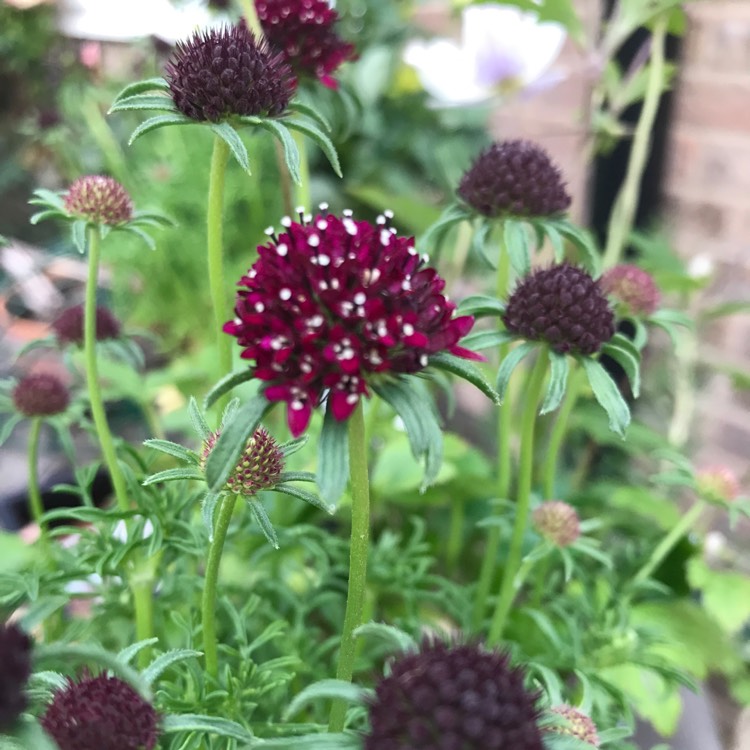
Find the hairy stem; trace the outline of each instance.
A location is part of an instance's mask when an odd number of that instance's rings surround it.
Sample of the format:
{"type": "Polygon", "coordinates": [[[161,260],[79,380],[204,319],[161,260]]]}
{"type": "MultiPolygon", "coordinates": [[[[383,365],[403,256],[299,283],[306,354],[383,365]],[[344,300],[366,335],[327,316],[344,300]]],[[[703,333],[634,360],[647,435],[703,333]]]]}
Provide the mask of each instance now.
{"type": "Polygon", "coordinates": [[[30,515],[34,522],[40,527],[40,538],[46,539],[46,527],[42,520],[44,509],[38,478],[38,458],[40,434],[42,419],[38,416],[31,419],[28,447],[28,496],[30,515]]]}
{"type": "Polygon", "coordinates": [[[310,171],[308,155],[305,136],[297,131],[293,131],[293,136],[299,152],[300,160],[300,184],[294,186],[294,190],[296,205],[303,208],[306,211],[312,211],[311,199],[310,171]]]}

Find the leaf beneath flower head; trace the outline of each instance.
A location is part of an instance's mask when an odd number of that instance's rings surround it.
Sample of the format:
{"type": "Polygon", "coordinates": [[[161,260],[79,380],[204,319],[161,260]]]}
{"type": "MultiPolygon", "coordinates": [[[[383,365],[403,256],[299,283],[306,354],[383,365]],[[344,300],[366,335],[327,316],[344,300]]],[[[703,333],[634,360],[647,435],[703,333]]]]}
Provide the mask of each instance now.
{"type": "Polygon", "coordinates": [[[275,549],[279,549],[279,545],[278,538],[268,515],[262,503],[255,497],[251,497],[247,499],[255,519],[267,540],[275,549]]]}
{"type": "Polygon", "coordinates": [[[270,132],[281,143],[283,151],[285,163],[292,181],[297,185],[301,185],[300,162],[300,155],[298,147],[288,129],[283,124],[271,119],[262,119],[259,126],[270,132]]]}
{"type": "Polygon", "coordinates": [[[446,352],[440,352],[429,357],[429,364],[457,376],[470,383],[476,387],[495,404],[499,404],[499,397],[497,393],[486,379],[478,367],[471,362],[446,352]]]}
{"type": "Polygon", "coordinates": [[[326,132],[330,133],[332,129],[330,124],[326,118],[319,112],[311,106],[298,101],[290,102],[289,110],[308,116],[320,125],[326,132]]]}
{"type": "Polygon", "coordinates": [[[339,177],[343,177],[337,152],[330,138],[314,125],[300,120],[289,120],[285,122],[287,128],[297,130],[310,138],[319,146],[326,156],[334,171],[339,177]]]}
{"type": "Polygon", "coordinates": [[[541,416],[557,409],[565,393],[567,382],[569,367],[567,356],[550,350],[549,355],[551,366],[551,372],[550,379],[545,397],[540,412],[541,416]]]}
{"type": "Polygon", "coordinates": [[[349,477],[348,425],[348,421],[339,421],[335,419],[329,404],[325,414],[318,447],[318,458],[317,481],[322,497],[327,501],[334,504],[338,502],[346,487],[349,477]]]}
{"type": "Polygon", "coordinates": [[[226,122],[212,124],[210,129],[228,145],[235,159],[244,171],[249,175],[251,174],[248,153],[244,143],[235,129],[232,125],[226,122]]]}
{"type": "Polygon", "coordinates": [[[524,342],[517,347],[511,350],[505,357],[500,364],[497,375],[496,389],[501,402],[504,400],[505,394],[512,374],[516,367],[536,346],[535,342],[524,342]]]}
{"type": "Polygon", "coordinates": [[[142,123],[133,131],[127,145],[132,145],[135,141],[143,135],[156,129],[171,125],[190,124],[195,124],[195,121],[181,114],[168,114],[164,115],[158,115],[150,118],[142,123]]]}
{"type": "Polygon", "coordinates": [[[116,96],[114,100],[115,103],[127,98],[147,92],[156,91],[169,91],[169,85],[165,79],[161,77],[156,77],[131,83],[121,90],[116,96]]]}
{"type": "Polygon", "coordinates": [[[162,95],[140,94],[118,100],[112,106],[107,114],[122,111],[153,110],[161,110],[175,113],[179,113],[171,97],[162,95]]]}
{"type": "Polygon", "coordinates": [[[624,439],[626,429],[630,422],[630,411],[616,384],[604,368],[601,363],[587,356],[582,356],[578,359],[583,365],[589,382],[596,399],[608,414],[610,429],[624,439]]]}
{"type": "Polygon", "coordinates": [[[517,274],[521,277],[525,276],[529,273],[531,266],[531,250],[530,239],[525,222],[514,219],[505,219],[503,230],[504,252],[508,253],[512,267],[517,274]]]}

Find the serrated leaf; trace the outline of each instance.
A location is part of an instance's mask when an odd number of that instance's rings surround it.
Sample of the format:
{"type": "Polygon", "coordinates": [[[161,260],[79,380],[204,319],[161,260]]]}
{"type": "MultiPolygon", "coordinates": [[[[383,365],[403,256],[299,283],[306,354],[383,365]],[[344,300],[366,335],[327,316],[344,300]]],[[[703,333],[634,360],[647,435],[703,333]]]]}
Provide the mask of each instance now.
{"type": "Polygon", "coordinates": [[[412,636],[400,629],[384,623],[370,622],[359,626],[354,632],[355,637],[375,637],[393,646],[395,651],[404,652],[416,652],[418,649],[418,643],[412,636]]]}
{"type": "Polygon", "coordinates": [[[221,489],[236,466],[245,448],[247,441],[252,435],[265,414],[272,406],[263,395],[257,395],[240,407],[231,423],[225,426],[206,461],[205,474],[210,490],[217,491],[221,489]]]}
{"type": "Polygon", "coordinates": [[[50,218],[58,218],[64,220],[68,218],[68,215],[62,211],[55,209],[49,209],[47,210],[41,211],[34,214],[30,217],[29,221],[31,225],[36,225],[40,222],[50,218]]]}
{"type": "Polygon", "coordinates": [[[503,251],[507,253],[510,259],[511,266],[518,275],[522,277],[527,275],[531,268],[531,247],[529,234],[525,222],[513,219],[506,219],[503,223],[503,236],[504,246],[503,251]]]}
{"type": "Polygon", "coordinates": [[[601,258],[590,234],[586,231],[572,224],[566,220],[559,220],[554,225],[556,229],[581,251],[583,251],[582,263],[595,278],[599,277],[601,264],[601,258]]]}
{"type": "Polygon", "coordinates": [[[428,227],[419,240],[419,247],[423,249],[429,249],[432,245],[437,249],[440,245],[441,241],[448,230],[459,223],[470,219],[470,215],[460,206],[455,204],[448,207],[434,223],[428,227]]]}
{"type": "Polygon", "coordinates": [[[309,436],[305,434],[295,439],[293,439],[279,446],[280,451],[281,450],[285,457],[292,455],[301,449],[309,441],[309,436]]]}
{"type": "Polygon", "coordinates": [[[468,360],[458,357],[447,352],[440,352],[429,356],[429,364],[433,366],[457,376],[470,383],[477,388],[495,404],[499,404],[499,396],[480,370],[474,363],[468,360]]]}
{"type": "Polygon", "coordinates": [[[87,227],[86,222],[81,220],[76,220],[71,223],[71,238],[74,245],[80,254],[85,254],[87,245],[86,231],[87,227]]]}
{"type": "Polygon", "coordinates": [[[235,159],[243,170],[249,175],[251,174],[248,152],[246,147],[240,136],[233,126],[227,122],[215,123],[210,126],[213,132],[226,143],[235,159]]]}
{"type": "Polygon", "coordinates": [[[166,114],[152,117],[142,123],[134,130],[129,139],[128,145],[131,145],[140,137],[154,130],[167,126],[185,124],[194,124],[193,120],[181,114],[166,114]]]}
{"type": "Polygon", "coordinates": [[[178,111],[171,97],[157,94],[147,94],[143,93],[121,99],[115,102],[107,113],[109,114],[122,111],[155,110],[159,110],[177,113],[178,111]]]}
{"type": "Polygon", "coordinates": [[[479,351],[484,349],[493,348],[516,340],[517,336],[509,331],[479,331],[470,334],[461,340],[461,346],[474,351],[479,351]]]}
{"type": "Polygon", "coordinates": [[[211,436],[212,432],[209,426],[200,410],[194,397],[191,396],[188,405],[188,414],[193,427],[203,442],[211,436]]]}
{"type": "Polygon", "coordinates": [[[265,509],[261,502],[255,497],[247,498],[254,517],[267,540],[275,549],[279,549],[278,537],[265,509]]]}
{"type": "Polygon", "coordinates": [[[222,414],[220,422],[220,429],[223,429],[225,425],[229,423],[235,416],[241,402],[240,399],[235,397],[228,402],[222,414]]]}
{"type": "Polygon", "coordinates": [[[318,445],[317,484],[323,499],[335,505],[345,490],[349,477],[348,421],[336,421],[329,404],[325,414],[318,445]]]}
{"type": "Polygon", "coordinates": [[[496,268],[496,264],[487,252],[487,245],[495,226],[490,220],[480,220],[472,236],[470,247],[470,252],[478,253],[487,263],[492,269],[496,268]]]}
{"type": "Polygon", "coordinates": [[[281,143],[283,151],[285,163],[289,172],[290,177],[295,184],[301,185],[300,162],[300,154],[297,145],[287,127],[275,120],[269,119],[263,119],[260,124],[261,127],[269,132],[281,143]]]}
{"type": "Polygon", "coordinates": [[[337,152],[330,138],[314,125],[298,120],[288,120],[286,123],[287,128],[297,130],[312,139],[321,149],[330,163],[334,171],[339,177],[343,177],[337,152]]]}
{"type": "Polygon", "coordinates": [[[202,518],[208,534],[209,542],[212,542],[214,537],[214,520],[216,507],[220,500],[224,497],[226,492],[208,492],[204,497],[201,504],[201,510],[202,518]]]}
{"type": "Polygon", "coordinates": [[[179,467],[158,472],[145,478],[142,482],[142,486],[149,486],[161,482],[183,480],[192,480],[201,481],[205,478],[202,473],[196,469],[185,467],[179,467]]]}
{"type": "Polygon", "coordinates": [[[550,378],[546,394],[541,408],[539,414],[543,415],[555,410],[559,407],[566,390],[569,369],[568,356],[549,350],[549,356],[551,367],[550,378]]]}
{"type": "Polygon", "coordinates": [[[141,677],[147,684],[152,685],[161,675],[165,671],[173,665],[191,658],[198,658],[204,654],[199,651],[188,649],[173,649],[156,658],[148,667],[141,672],[141,677]]]}
{"type": "Polygon", "coordinates": [[[318,700],[340,700],[350,704],[364,705],[372,691],[366,690],[347,681],[336,679],[323,679],[306,687],[292,699],[284,714],[284,719],[287,720],[309,704],[318,700]]]}
{"type": "Polygon", "coordinates": [[[608,414],[610,429],[624,439],[626,429],[630,422],[630,410],[615,383],[610,376],[599,362],[588,357],[583,356],[578,359],[583,365],[590,385],[596,399],[608,414]]]}
{"type": "Polygon", "coordinates": [[[630,347],[617,343],[613,340],[602,347],[602,354],[609,356],[617,362],[624,370],[629,380],[633,396],[637,398],[640,393],[640,371],[638,353],[629,341],[630,347]]]}
{"type": "Polygon", "coordinates": [[[64,198],[62,193],[42,188],[34,190],[32,199],[28,201],[30,205],[39,205],[64,211],[65,207],[64,198]]]}
{"type": "Polygon", "coordinates": [[[158,637],[154,637],[139,641],[126,647],[117,653],[117,659],[126,664],[130,663],[137,654],[142,650],[158,643],[158,637]]]}
{"type": "Polygon", "coordinates": [[[124,87],[115,97],[114,102],[117,103],[123,99],[138,95],[150,91],[169,91],[169,85],[163,77],[154,77],[156,78],[147,79],[132,83],[124,87]]]}
{"type": "Polygon", "coordinates": [[[540,225],[548,238],[553,249],[554,257],[556,263],[562,263],[565,255],[564,243],[561,234],[552,223],[547,222],[540,225]]]}
{"type": "Polygon", "coordinates": [[[316,476],[313,472],[303,471],[287,471],[280,474],[278,480],[279,483],[297,481],[315,483],[316,481],[316,476]]]}
{"type": "Polygon", "coordinates": [[[537,345],[533,342],[524,342],[517,347],[511,349],[503,359],[498,370],[496,384],[496,389],[501,403],[504,399],[507,387],[513,372],[517,366],[537,345]]]}
{"type": "Polygon", "coordinates": [[[209,391],[204,398],[203,408],[207,410],[218,400],[224,395],[239,385],[254,378],[254,369],[247,367],[241,370],[228,374],[218,381],[209,391]]]}
{"type": "Polygon", "coordinates": [[[326,132],[330,133],[332,129],[330,124],[326,118],[319,112],[311,106],[298,101],[292,101],[289,106],[289,110],[296,112],[311,118],[319,124],[326,132]]]}
{"type": "Polygon", "coordinates": [[[479,317],[495,316],[500,317],[505,313],[506,306],[503,301],[494,297],[486,295],[473,295],[466,298],[459,303],[457,310],[458,315],[472,315],[479,317]]]}
{"type": "Polygon", "coordinates": [[[142,241],[152,251],[156,251],[156,242],[151,236],[137,226],[125,225],[117,228],[118,230],[130,233],[142,241]]]}
{"type": "Polygon", "coordinates": [[[194,451],[188,449],[181,445],[168,440],[158,439],[148,439],[143,442],[144,445],[189,463],[199,465],[199,459],[197,455],[194,451]]]}
{"type": "Polygon", "coordinates": [[[328,504],[315,494],[294,486],[280,483],[273,488],[273,490],[301,500],[325,512],[330,515],[333,515],[336,509],[335,505],[328,504]]]}
{"type": "Polygon", "coordinates": [[[210,716],[195,714],[181,714],[179,715],[167,715],[162,718],[161,729],[162,733],[192,732],[203,732],[246,742],[253,742],[253,735],[246,729],[236,722],[226,719],[210,716]]]}

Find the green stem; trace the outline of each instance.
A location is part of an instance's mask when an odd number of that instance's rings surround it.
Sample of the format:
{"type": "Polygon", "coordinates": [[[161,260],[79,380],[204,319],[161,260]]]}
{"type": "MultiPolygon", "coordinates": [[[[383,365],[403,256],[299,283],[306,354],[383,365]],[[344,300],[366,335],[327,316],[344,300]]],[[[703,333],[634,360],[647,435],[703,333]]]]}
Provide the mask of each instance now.
{"type": "Polygon", "coordinates": [[[446,554],[447,563],[449,570],[454,571],[461,551],[463,539],[463,533],[465,518],[465,504],[463,498],[457,497],[451,498],[449,533],[446,554]]]}
{"type": "MultiPolygon", "coordinates": [[[[498,468],[497,481],[497,497],[501,500],[508,499],[510,493],[512,461],[511,450],[512,419],[514,402],[509,389],[503,402],[499,408],[497,430],[498,468]]],[[[501,527],[493,524],[489,532],[476,592],[472,616],[472,632],[478,632],[481,627],[487,607],[487,601],[495,576],[496,562],[501,540],[501,527]]],[[[496,292],[498,299],[506,299],[510,272],[510,262],[508,253],[501,250],[498,265],[496,292]]],[[[501,364],[510,350],[509,344],[502,344],[499,348],[499,360],[501,364]]],[[[502,231],[498,233],[502,236],[502,231]]]]}
{"type": "MultiPolygon", "coordinates": [[[[134,602],[136,633],[136,642],[150,639],[153,631],[153,586],[154,582],[153,575],[144,576],[142,580],[138,580],[137,572],[131,579],[130,584],[134,602]]],[[[151,648],[145,648],[138,652],[138,665],[141,670],[147,667],[151,659],[151,648]]]]}
{"type": "Polygon", "coordinates": [[[263,33],[261,25],[257,15],[254,0],[239,0],[240,7],[249,29],[253,32],[254,36],[259,40],[263,39],[263,33]]]}
{"type": "Polygon", "coordinates": [[[90,406],[95,427],[106,467],[110,475],[119,511],[128,511],[130,507],[126,482],[118,461],[113,439],[108,424],[98,374],[96,343],[96,297],[101,245],[101,234],[98,226],[90,226],[88,230],[88,274],[85,298],[84,323],[84,356],[90,406]]]}
{"type": "MultiPolygon", "coordinates": [[[[352,518],[349,579],[347,601],[336,676],[340,680],[351,681],[354,667],[355,647],[354,630],[361,625],[366,593],[367,561],[368,557],[370,513],[369,506],[369,486],[367,452],[362,400],[349,420],[349,446],[350,478],[352,502],[352,518]]],[[[329,732],[333,733],[342,731],[345,723],[346,703],[337,699],[332,706],[329,722],[329,732]]]]}
{"type": "Polygon", "coordinates": [[[36,417],[31,420],[28,448],[28,467],[29,471],[28,482],[28,496],[30,513],[31,517],[40,528],[40,538],[44,539],[46,535],[46,527],[42,520],[44,509],[38,478],[38,459],[40,432],[42,421],[40,417],[36,417]]]}
{"type": "Polygon", "coordinates": [[[545,500],[553,499],[558,465],[558,459],[561,447],[567,431],[570,416],[577,402],[583,382],[579,371],[575,370],[570,379],[565,397],[552,429],[543,467],[543,495],[545,500]]]}
{"type": "Polygon", "coordinates": [[[706,507],[704,502],[699,500],[690,509],[669,532],[662,540],[652,553],[648,560],[633,578],[632,584],[641,583],[651,576],[678,542],[688,533],[698,520],[706,507]]]}
{"type": "Polygon", "coordinates": [[[223,212],[226,168],[230,152],[229,147],[223,139],[217,135],[214,140],[214,144],[211,162],[208,198],[207,231],[209,284],[214,314],[217,337],[218,361],[222,376],[230,372],[232,364],[231,339],[221,331],[223,326],[230,317],[223,262],[223,212]]]}
{"type": "Polygon", "coordinates": [[[490,628],[487,641],[490,646],[498,644],[502,636],[505,625],[516,591],[516,579],[522,559],[523,542],[529,515],[534,458],[534,437],[537,413],[547,372],[548,357],[545,349],[541,348],[531,374],[521,424],[521,440],[519,460],[518,488],[515,521],[509,550],[504,569],[500,590],[490,628]]]}
{"type": "Polygon", "coordinates": [[[237,501],[237,495],[226,495],[221,502],[214,530],[213,540],[210,544],[205,574],[204,586],[202,598],[202,613],[203,647],[205,659],[206,671],[213,679],[218,679],[219,672],[215,614],[217,593],[217,585],[221,559],[228,530],[237,501]]]}
{"type": "Polygon", "coordinates": [[[649,75],[641,112],[634,134],[626,176],[611,213],[607,236],[607,242],[603,260],[603,268],[610,268],[618,263],[634,223],[640,188],[651,145],[651,135],[661,99],[665,74],[665,46],[668,22],[668,13],[663,13],[656,18],[652,33],[650,64],[649,75]]]}
{"type": "Polygon", "coordinates": [[[303,134],[297,131],[293,131],[293,136],[299,152],[300,160],[299,170],[300,174],[300,184],[295,186],[294,191],[296,204],[308,211],[312,211],[310,175],[309,161],[305,138],[303,134]]]}
{"type": "Polygon", "coordinates": [[[280,183],[283,209],[284,213],[290,217],[294,217],[294,211],[293,188],[290,176],[285,161],[283,147],[279,141],[274,138],[275,151],[280,183]]]}

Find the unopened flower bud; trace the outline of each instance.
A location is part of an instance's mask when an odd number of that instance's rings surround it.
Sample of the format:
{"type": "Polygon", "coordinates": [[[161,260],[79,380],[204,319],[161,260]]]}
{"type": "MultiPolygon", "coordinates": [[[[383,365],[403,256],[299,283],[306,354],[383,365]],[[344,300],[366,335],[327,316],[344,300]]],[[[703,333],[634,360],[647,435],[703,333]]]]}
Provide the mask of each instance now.
{"type": "Polygon", "coordinates": [[[70,401],[70,397],[68,389],[58,377],[50,373],[33,373],[23,377],[14,388],[12,395],[14,405],[19,412],[28,417],[51,416],[65,411],[70,401]]]}
{"type": "MultiPolygon", "coordinates": [[[[77,305],[64,310],[52,324],[52,328],[59,343],[64,344],[74,344],[82,347],[84,340],[84,305],[77,305]]],[[[97,306],[96,311],[96,341],[118,338],[121,330],[121,324],[108,308],[97,306]]]]}
{"type": "Polygon", "coordinates": [[[538,533],[559,547],[567,547],[574,543],[578,538],[580,534],[579,518],[574,508],[565,502],[553,500],[544,502],[535,509],[532,514],[533,525],[538,533]]]}
{"type": "Polygon", "coordinates": [[[64,198],[64,206],[66,211],[71,214],[94,223],[114,226],[128,221],[132,218],[133,210],[132,200],[123,186],[111,177],[96,175],[88,175],[76,179],[70,186],[64,198]]]}
{"type": "Polygon", "coordinates": [[[599,282],[604,293],[609,295],[618,303],[624,306],[629,313],[638,316],[648,316],[655,312],[659,305],[660,299],[660,292],[653,278],[649,273],[635,265],[621,264],[610,269],[603,274],[599,282]]]}
{"type": "Polygon", "coordinates": [[[597,748],[600,746],[600,740],[598,735],[596,726],[591,718],[576,708],[568,705],[561,705],[551,708],[552,712],[561,716],[568,721],[566,726],[559,726],[547,727],[545,731],[571,736],[597,748]]]}
{"type": "Polygon", "coordinates": [[[725,502],[735,500],[740,494],[740,485],[736,474],[727,466],[718,465],[704,468],[696,474],[696,486],[699,494],[706,499],[713,502],[725,502]]]}

